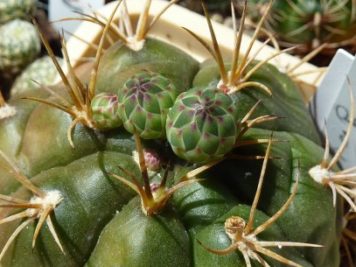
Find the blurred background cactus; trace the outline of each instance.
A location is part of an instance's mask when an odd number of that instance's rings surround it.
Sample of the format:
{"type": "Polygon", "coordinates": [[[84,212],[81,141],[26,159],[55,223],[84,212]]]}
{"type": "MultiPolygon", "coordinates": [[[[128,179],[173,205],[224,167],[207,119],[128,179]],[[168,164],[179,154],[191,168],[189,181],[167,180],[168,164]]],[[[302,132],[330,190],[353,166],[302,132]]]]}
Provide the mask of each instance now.
{"type": "Polygon", "coordinates": [[[30,20],[31,18],[35,13],[35,12],[37,5],[37,0],[4,0],[0,2],[0,24],[3,24],[14,19],[19,19],[30,20]]]}

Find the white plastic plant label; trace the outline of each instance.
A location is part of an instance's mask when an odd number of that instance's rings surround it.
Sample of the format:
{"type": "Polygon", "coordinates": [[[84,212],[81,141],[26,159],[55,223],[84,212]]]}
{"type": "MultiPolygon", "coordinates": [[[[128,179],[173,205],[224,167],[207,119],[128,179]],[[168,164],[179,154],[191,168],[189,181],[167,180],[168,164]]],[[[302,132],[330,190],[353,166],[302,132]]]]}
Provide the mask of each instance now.
{"type": "MultiPolygon", "coordinates": [[[[56,21],[68,17],[80,17],[79,13],[85,13],[90,14],[95,10],[101,7],[105,4],[105,0],[49,0],[49,17],[50,21],[56,21]]],[[[66,21],[62,22],[57,22],[53,24],[56,29],[60,31],[64,30],[65,33],[68,32],[74,33],[77,28],[81,22],[79,21],[66,21]]]]}
{"type": "MultiPolygon", "coordinates": [[[[319,128],[324,134],[326,126],[330,142],[330,146],[333,151],[337,150],[345,136],[349,120],[350,108],[349,84],[347,80],[348,78],[350,80],[353,93],[356,99],[356,58],[343,50],[339,50],[333,60],[325,77],[319,87],[313,101],[312,112],[319,128]]],[[[352,133],[347,146],[339,162],[343,168],[347,168],[356,166],[356,120],[354,120],[352,133]]]]}

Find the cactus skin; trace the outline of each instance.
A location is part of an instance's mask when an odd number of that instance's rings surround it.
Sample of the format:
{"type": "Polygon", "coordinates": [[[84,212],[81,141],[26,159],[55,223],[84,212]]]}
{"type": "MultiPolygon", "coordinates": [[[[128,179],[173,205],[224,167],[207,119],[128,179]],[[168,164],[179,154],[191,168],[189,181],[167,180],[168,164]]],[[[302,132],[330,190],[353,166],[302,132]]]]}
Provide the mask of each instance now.
{"type": "Polygon", "coordinates": [[[175,214],[171,211],[166,211],[160,215],[148,217],[143,214],[140,205],[140,199],[134,198],[122,211],[116,215],[103,231],[96,247],[87,264],[88,267],[101,266],[123,266],[127,267],[166,266],[190,267],[190,253],[189,236],[183,225],[175,214]],[[164,249],[161,253],[157,253],[162,247],[162,240],[165,240],[164,249]],[[140,251],[140,253],[131,253],[134,251],[140,251]]]}
{"type": "Polygon", "coordinates": [[[167,139],[175,153],[180,157],[188,161],[202,163],[207,161],[221,158],[233,148],[238,134],[238,122],[236,122],[236,108],[233,100],[230,96],[213,86],[205,88],[194,88],[180,95],[169,112],[166,125],[167,139]]]}
{"type": "MultiPolygon", "coordinates": [[[[27,67],[16,79],[11,89],[11,98],[17,98],[25,96],[27,92],[35,90],[37,91],[42,90],[39,85],[51,86],[58,82],[59,82],[59,76],[57,71],[52,61],[49,56],[45,56],[36,60],[27,67]]],[[[63,61],[61,58],[57,58],[57,59],[63,67],[63,61]]]]}
{"type": "Polygon", "coordinates": [[[136,74],[126,81],[122,89],[118,91],[120,106],[120,112],[121,118],[127,131],[131,133],[138,133],[142,138],[147,139],[162,138],[166,136],[165,127],[168,110],[173,104],[178,94],[177,90],[174,85],[170,80],[159,74],[145,71],[143,71],[136,74]]]}
{"type": "Polygon", "coordinates": [[[35,59],[38,55],[40,51],[41,46],[39,37],[34,26],[30,23],[25,21],[18,20],[14,20],[7,23],[0,27],[0,70],[4,72],[11,73],[15,73],[19,71],[35,59]]]}
{"type": "Polygon", "coordinates": [[[0,2],[0,25],[12,20],[17,19],[31,19],[31,17],[34,13],[36,9],[37,0],[4,0],[0,2]]]}
{"type": "Polygon", "coordinates": [[[92,118],[94,122],[96,127],[101,130],[106,130],[120,127],[122,125],[122,121],[120,118],[118,111],[119,104],[118,103],[118,96],[114,94],[106,93],[102,93],[97,95],[93,98],[91,103],[92,113],[92,118]]]}

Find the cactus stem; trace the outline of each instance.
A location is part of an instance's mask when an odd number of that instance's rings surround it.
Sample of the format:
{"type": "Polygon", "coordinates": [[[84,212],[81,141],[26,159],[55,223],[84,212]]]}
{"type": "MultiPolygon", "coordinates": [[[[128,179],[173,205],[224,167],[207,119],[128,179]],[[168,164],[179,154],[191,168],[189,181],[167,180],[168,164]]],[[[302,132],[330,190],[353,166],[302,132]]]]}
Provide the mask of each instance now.
{"type": "Polygon", "coordinates": [[[356,191],[354,190],[356,183],[356,166],[342,171],[336,172],[331,170],[336,164],[342,155],[346,147],[352,131],[354,121],[355,111],[355,104],[351,86],[349,79],[348,80],[348,86],[350,94],[350,112],[349,121],[347,129],[346,134],[341,144],[337,150],[333,158],[329,162],[329,140],[328,135],[326,129],[325,132],[326,141],[325,148],[323,158],[320,164],[315,166],[309,170],[309,174],[313,180],[325,186],[329,186],[331,188],[333,197],[333,203],[336,207],[336,198],[337,194],[341,195],[346,201],[350,206],[352,211],[356,212],[356,191]]]}
{"type": "Polygon", "coordinates": [[[13,162],[0,150],[0,155],[6,163],[4,167],[12,174],[13,174],[15,179],[23,185],[26,189],[30,190],[33,194],[32,198],[29,201],[10,196],[0,194],[0,200],[6,203],[0,203],[0,208],[9,208],[17,210],[19,208],[26,209],[19,212],[8,216],[0,220],[0,225],[3,224],[12,222],[20,219],[27,218],[26,220],[19,225],[11,235],[2,249],[0,255],[0,262],[13,241],[26,226],[38,219],[34,234],[33,233],[32,247],[34,247],[38,236],[45,222],[46,222],[51,234],[63,254],[64,251],[54,227],[51,218],[51,214],[58,205],[62,202],[63,198],[60,192],[56,190],[47,191],[43,191],[34,185],[27,177],[23,175],[13,162]]]}
{"type": "Polygon", "coordinates": [[[272,258],[284,264],[291,266],[301,267],[302,266],[266,248],[269,247],[276,247],[280,248],[285,247],[321,247],[320,245],[296,242],[274,241],[262,241],[258,240],[257,235],[263,232],[277,220],[280,216],[284,214],[296,196],[298,184],[298,176],[292,190],[291,194],[287,200],[279,210],[270,218],[255,229],[253,227],[257,205],[261,194],[262,186],[272,145],[272,135],[269,140],[264,159],[255,196],[251,208],[249,217],[247,223],[243,218],[236,216],[232,216],[225,221],[225,233],[230,238],[232,243],[229,247],[220,250],[212,249],[204,245],[201,241],[197,240],[200,245],[210,252],[219,255],[226,255],[234,252],[238,249],[242,254],[246,264],[246,266],[251,266],[251,259],[256,260],[264,266],[270,266],[258,253],[272,258]]]}

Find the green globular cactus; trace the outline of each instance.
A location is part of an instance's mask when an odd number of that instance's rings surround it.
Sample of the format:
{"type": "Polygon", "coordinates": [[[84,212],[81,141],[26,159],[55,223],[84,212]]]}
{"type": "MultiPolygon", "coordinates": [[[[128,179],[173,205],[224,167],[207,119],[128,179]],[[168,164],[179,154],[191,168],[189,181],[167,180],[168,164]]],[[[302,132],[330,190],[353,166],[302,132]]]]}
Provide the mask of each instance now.
{"type": "Polygon", "coordinates": [[[0,27],[0,71],[7,73],[16,73],[22,69],[31,62],[38,56],[41,47],[40,40],[35,28],[31,23],[24,21],[16,19],[5,24],[0,27]]]}
{"type": "Polygon", "coordinates": [[[180,95],[169,112],[166,125],[167,139],[175,153],[180,157],[189,161],[202,163],[221,158],[233,148],[239,132],[238,125],[239,123],[236,118],[236,107],[232,97],[213,86],[205,88],[194,88],[180,95]]]}
{"type": "MultiPolygon", "coordinates": [[[[40,58],[36,60],[27,67],[16,79],[11,89],[11,94],[12,98],[24,97],[28,91],[29,92],[33,93],[37,90],[37,91],[42,90],[40,86],[51,86],[60,81],[60,78],[51,58],[47,56],[40,58]]],[[[63,59],[57,58],[58,62],[63,66],[63,59]]]]}
{"type": "MultiPolygon", "coordinates": [[[[335,0],[328,1],[314,0],[310,1],[296,0],[287,1],[283,0],[275,0],[267,20],[266,26],[282,43],[297,44],[303,45],[303,49],[306,51],[317,48],[322,44],[327,44],[326,47],[333,48],[338,44],[343,45],[352,44],[352,40],[356,31],[356,3],[352,0],[341,1],[335,0]]],[[[253,0],[248,2],[251,19],[256,22],[267,7],[269,1],[265,0],[253,0]]]]}
{"type": "Polygon", "coordinates": [[[0,2],[0,25],[12,20],[17,19],[23,19],[30,20],[33,15],[36,9],[37,0],[4,0],[0,2]]]}
{"type": "MultiPolygon", "coordinates": [[[[341,236],[342,204],[338,198],[334,207],[332,190],[312,178],[310,170],[328,160],[321,146],[311,119],[294,84],[288,77],[266,62],[247,60],[247,56],[239,55],[240,62],[250,62],[236,79],[229,79],[228,73],[236,74],[236,62],[219,62],[199,64],[192,56],[170,44],[151,38],[140,39],[141,48],[126,44],[119,38],[115,39],[115,30],[108,31],[112,16],[107,22],[100,39],[95,61],[74,70],[69,64],[67,73],[56,65],[63,83],[43,90],[28,90],[26,98],[37,102],[10,97],[9,104],[16,107],[17,114],[0,122],[0,265],[6,267],[84,266],[161,267],[199,267],[206,266],[223,267],[278,266],[337,267],[340,261],[339,242],[341,236]],[[183,159],[172,150],[169,138],[187,142],[172,135],[186,126],[166,128],[167,136],[142,141],[137,131],[133,135],[121,126],[103,131],[96,126],[95,112],[102,113],[101,104],[113,111],[106,99],[96,105],[101,93],[118,94],[127,80],[144,70],[167,78],[178,91],[167,118],[166,125],[170,125],[170,118],[186,123],[193,141],[197,140],[192,131],[195,122],[189,112],[205,111],[195,118],[200,140],[194,144],[192,156],[196,156],[194,148],[201,146],[209,155],[197,159],[198,163],[183,159]],[[231,145],[224,156],[214,154],[221,145],[215,139],[227,137],[231,145]],[[110,32],[115,43],[105,51],[101,49],[105,39],[105,32],[110,32]],[[270,115],[287,118],[277,120],[262,120],[270,115]],[[214,122],[203,121],[203,113],[214,122]],[[203,139],[208,132],[210,143],[203,139]],[[69,142],[68,128],[71,139],[73,146],[69,142]],[[261,124],[253,124],[262,119],[261,124]]],[[[53,61],[57,62],[45,39],[43,40],[53,61]]],[[[70,63],[64,42],[63,53],[66,61],[70,63]]],[[[343,174],[334,169],[329,172],[343,174]]],[[[184,138],[191,137],[185,133],[184,138]]]]}
{"type": "Polygon", "coordinates": [[[94,122],[96,127],[101,130],[117,128],[122,125],[122,122],[119,115],[118,110],[119,107],[118,96],[114,94],[102,93],[95,96],[91,102],[92,116],[94,122]]]}
{"type": "Polygon", "coordinates": [[[142,138],[146,139],[163,138],[166,134],[165,127],[168,110],[173,104],[177,96],[178,92],[173,83],[162,75],[156,73],[145,71],[141,71],[127,80],[122,88],[118,90],[118,94],[120,105],[120,114],[126,130],[132,133],[138,133],[142,138]]]}

